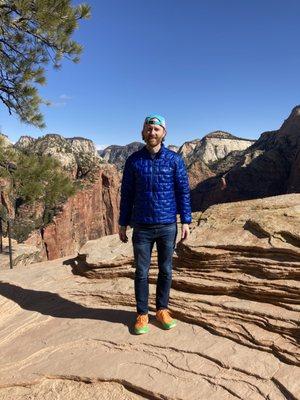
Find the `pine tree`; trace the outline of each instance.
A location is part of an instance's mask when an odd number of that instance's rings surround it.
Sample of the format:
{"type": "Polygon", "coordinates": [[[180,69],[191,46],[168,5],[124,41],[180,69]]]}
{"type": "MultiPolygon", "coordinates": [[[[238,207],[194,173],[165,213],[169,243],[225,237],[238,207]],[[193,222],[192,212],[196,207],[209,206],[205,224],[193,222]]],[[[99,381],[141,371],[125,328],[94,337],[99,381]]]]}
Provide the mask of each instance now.
{"type": "Polygon", "coordinates": [[[39,108],[41,104],[52,104],[39,96],[36,84],[44,85],[46,81],[45,74],[45,67],[50,61],[55,69],[61,69],[60,61],[64,57],[76,63],[79,63],[82,46],[70,38],[78,25],[78,20],[90,18],[90,7],[85,4],[70,6],[70,0],[0,0],[0,99],[8,109],[9,114],[16,113],[21,121],[41,128],[45,127],[43,116],[39,108]]]}

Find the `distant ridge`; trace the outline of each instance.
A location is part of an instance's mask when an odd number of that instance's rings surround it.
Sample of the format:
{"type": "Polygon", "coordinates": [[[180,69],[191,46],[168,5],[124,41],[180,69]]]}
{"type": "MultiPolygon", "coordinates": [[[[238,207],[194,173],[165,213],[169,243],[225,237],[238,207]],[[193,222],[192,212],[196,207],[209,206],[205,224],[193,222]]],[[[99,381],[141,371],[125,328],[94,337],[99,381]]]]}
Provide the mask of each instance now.
{"type": "Polygon", "coordinates": [[[249,141],[249,139],[236,136],[231,134],[231,133],[224,131],[214,131],[204,136],[203,139],[206,138],[213,138],[238,140],[242,140],[249,141]]]}

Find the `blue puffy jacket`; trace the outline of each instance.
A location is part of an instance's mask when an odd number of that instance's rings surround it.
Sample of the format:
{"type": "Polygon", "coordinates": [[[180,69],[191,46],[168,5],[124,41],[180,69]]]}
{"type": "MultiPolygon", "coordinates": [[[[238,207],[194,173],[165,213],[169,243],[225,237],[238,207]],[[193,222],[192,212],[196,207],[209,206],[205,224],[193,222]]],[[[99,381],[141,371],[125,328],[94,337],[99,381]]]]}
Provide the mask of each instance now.
{"type": "Polygon", "coordinates": [[[125,162],[121,187],[121,193],[119,225],[124,226],[128,225],[132,226],[136,223],[150,224],[151,223],[168,223],[177,222],[176,214],[180,214],[181,223],[191,223],[192,218],[191,214],[190,191],[188,177],[185,164],[181,156],[175,152],[166,147],[161,142],[161,147],[153,159],[146,146],[130,155],[125,162]]]}

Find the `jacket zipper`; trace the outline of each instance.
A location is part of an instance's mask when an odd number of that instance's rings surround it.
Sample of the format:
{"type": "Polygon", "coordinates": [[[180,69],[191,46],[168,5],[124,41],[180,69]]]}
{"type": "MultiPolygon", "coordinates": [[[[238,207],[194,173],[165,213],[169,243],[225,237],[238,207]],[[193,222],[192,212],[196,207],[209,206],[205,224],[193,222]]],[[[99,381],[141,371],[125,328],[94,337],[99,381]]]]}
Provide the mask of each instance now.
{"type": "Polygon", "coordinates": [[[151,188],[152,198],[153,196],[153,171],[154,163],[154,159],[151,159],[151,163],[152,161],[151,166],[151,188]]]}
{"type": "Polygon", "coordinates": [[[152,163],[151,164],[151,196],[152,200],[151,205],[151,215],[153,218],[154,212],[153,206],[154,204],[153,198],[154,200],[153,189],[153,172],[155,161],[155,156],[152,160],[151,158],[152,163]]]}

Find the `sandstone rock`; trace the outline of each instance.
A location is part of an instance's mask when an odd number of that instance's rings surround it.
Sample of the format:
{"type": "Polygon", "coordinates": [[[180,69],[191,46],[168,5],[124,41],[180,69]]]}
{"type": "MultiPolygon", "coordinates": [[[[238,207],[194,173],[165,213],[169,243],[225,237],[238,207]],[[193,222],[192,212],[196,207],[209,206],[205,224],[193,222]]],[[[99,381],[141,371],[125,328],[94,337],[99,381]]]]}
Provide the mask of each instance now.
{"type": "Polygon", "coordinates": [[[29,152],[45,156],[50,156],[58,160],[64,169],[69,175],[72,178],[76,178],[77,170],[77,166],[75,154],[72,151],[71,145],[69,143],[65,138],[58,134],[48,134],[46,135],[34,140],[25,140],[21,137],[19,141],[15,145],[16,148],[29,151],[29,152]],[[21,146],[25,143],[25,147],[21,146]]]}
{"type": "MultiPolygon", "coordinates": [[[[205,183],[204,192],[207,193],[207,184],[218,174],[227,172],[229,168],[237,164],[244,152],[244,150],[254,143],[255,141],[237,137],[227,132],[219,131],[215,131],[206,135],[201,139],[186,142],[179,148],[178,152],[184,160],[187,168],[189,179],[190,187],[192,191],[192,203],[194,211],[200,209],[198,203],[199,192],[201,192],[201,182],[205,183]]],[[[220,187],[219,180],[213,181],[213,188],[220,187]]]]}
{"type": "MultiPolygon", "coordinates": [[[[135,316],[133,278],[125,277],[91,279],[71,274],[77,259],[67,258],[29,265],[27,270],[0,271],[0,306],[1,310],[0,327],[0,399],[41,398],[42,394],[47,399],[60,398],[102,399],[119,399],[218,400],[250,399],[255,400],[281,400],[300,398],[300,378],[299,367],[280,359],[275,352],[266,350],[268,343],[257,345],[245,345],[235,338],[228,338],[236,323],[243,328],[243,320],[248,320],[239,336],[250,334],[249,327],[255,324],[255,319],[268,330],[272,340],[272,327],[269,323],[265,307],[269,307],[269,313],[276,308],[274,304],[256,300],[253,310],[245,299],[243,312],[233,305],[242,306],[241,298],[233,296],[209,295],[171,288],[171,307],[179,320],[177,327],[169,331],[163,331],[153,317],[155,292],[154,279],[150,285],[150,331],[148,335],[134,336],[131,331],[135,316]],[[207,323],[201,321],[206,316],[207,323]],[[205,313],[205,305],[209,311],[205,313]]],[[[278,326],[282,325],[285,330],[280,333],[275,345],[281,346],[285,336],[287,321],[292,325],[294,318],[291,311],[281,305],[281,315],[273,314],[278,326]]],[[[98,270],[103,269],[100,248],[97,261],[96,250],[86,258],[99,266],[98,270]]],[[[200,228],[194,223],[190,241],[195,236],[200,228]]],[[[109,262],[109,249],[106,243],[104,257],[109,262]]],[[[116,261],[116,252],[111,256],[114,264],[116,261]]],[[[125,253],[119,244],[120,253],[125,253]]],[[[202,215],[197,214],[196,222],[202,215]]],[[[188,241],[183,247],[189,247],[188,241]]],[[[264,339],[260,335],[257,340],[264,339]]]]}
{"type": "MultiPolygon", "coordinates": [[[[300,274],[300,194],[294,194],[212,206],[203,213],[194,214],[190,238],[185,242],[180,241],[180,230],[177,239],[177,247],[174,255],[173,292],[170,301],[174,314],[182,320],[203,326],[216,334],[229,338],[241,344],[273,354],[279,359],[291,364],[300,365],[300,352],[296,342],[299,336],[300,286],[299,280],[300,274]]],[[[103,239],[87,243],[81,248],[73,266],[75,272],[89,278],[108,279],[134,278],[131,230],[128,230],[129,243],[118,242],[117,235],[112,236],[108,242],[103,239]]],[[[117,293],[113,300],[114,304],[127,305],[135,305],[135,299],[125,291],[117,293]]],[[[157,267],[157,252],[154,244],[149,277],[152,284],[156,281],[157,267]]],[[[112,297],[103,292],[100,296],[103,303],[112,302],[112,297]]],[[[156,303],[152,297],[152,308],[156,303]]]]}
{"type": "Polygon", "coordinates": [[[198,142],[193,151],[189,156],[188,161],[189,165],[198,160],[200,160],[208,165],[212,163],[222,159],[230,153],[231,151],[244,150],[246,149],[256,141],[252,140],[248,140],[243,138],[239,138],[229,133],[221,131],[215,131],[205,136],[198,142]]]}
{"type": "MultiPolygon", "coordinates": [[[[42,256],[40,250],[36,246],[20,243],[13,239],[11,239],[12,255],[12,264],[13,268],[25,268],[30,264],[42,261],[42,256]]],[[[2,237],[2,254],[0,251],[0,270],[10,269],[9,246],[9,242],[7,237],[2,237]]]]}
{"type": "MultiPolygon", "coordinates": [[[[208,324],[211,329],[250,346],[259,347],[290,363],[300,365],[300,352],[296,342],[299,336],[300,286],[299,280],[300,254],[300,194],[277,196],[261,199],[215,205],[202,213],[198,221],[199,225],[192,233],[187,243],[180,243],[177,248],[177,257],[174,261],[178,275],[174,282],[174,287],[186,292],[205,295],[195,309],[201,310],[200,323],[208,324]],[[219,317],[212,320],[210,316],[215,311],[219,317]]],[[[178,311],[182,306],[182,301],[178,301],[178,311]]]]}
{"type": "Polygon", "coordinates": [[[219,179],[215,179],[216,174],[224,173],[238,162],[246,149],[256,141],[237,137],[227,132],[219,131],[215,131],[204,136],[201,140],[197,139],[192,141],[186,142],[179,148],[178,152],[184,159],[188,172],[192,203],[193,210],[199,210],[199,196],[203,196],[207,202],[206,193],[212,191],[212,189],[220,189],[222,186],[219,179]]]}
{"type": "Polygon", "coordinates": [[[92,140],[81,137],[76,137],[66,138],[58,134],[51,133],[53,134],[47,134],[37,139],[32,138],[29,136],[21,136],[19,140],[15,143],[14,148],[36,154],[53,157],[58,160],[64,169],[69,175],[73,179],[82,177],[99,165],[103,161],[99,156],[95,146],[92,140]]]}
{"type": "Polygon", "coordinates": [[[86,241],[108,235],[118,231],[119,188],[120,182],[115,166],[104,164],[95,171],[95,182],[81,190],[71,197],[64,203],[60,212],[54,216],[52,222],[40,230],[32,232],[24,242],[39,247],[44,258],[50,260],[68,255],[73,255],[86,241]]]}
{"type": "Polygon", "coordinates": [[[193,210],[204,210],[213,204],[234,201],[273,196],[288,193],[295,193],[300,191],[299,176],[300,156],[300,116],[299,114],[300,106],[296,106],[292,111],[290,115],[282,125],[278,131],[264,132],[256,142],[245,150],[235,155],[230,159],[221,161],[217,166],[215,162],[211,169],[220,175],[202,182],[200,173],[199,184],[191,191],[192,205],[193,210]],[[221,185],[221,179],[226,183],[221,185]],[[234,160],[237,161],[234,166],[234,160]]]}
{"type": "Polygon", "coordinates": [[[14,145],[14,147],[19,148],[17,149],[25,150],[29,149],[33,145],[36,140],[36,139],[30,136],[26,135],[22,135],[14,145]]]}
{"type": "MultiPolygon", "coordinates": [[[[109,241],[107,237],[102,237],[98,239],[87,241],[80,249],[76,258],[76,261],[73,266],[75,273],[91,278],[104,278],[129,277],[133,277],[134,258],[132,248],[132,234],[133,230],[128,226],[127,231],[128,242],[126,243],[121,242],[119,238],[119,234],[109,235],[109,241]]],[[[157,266],[157,253],[156,244],[154,244],[151,262],[151,268],[157,266]]],[[[177,241],[181,236],[181,225],[178,224],[177,241]]],[[[192,230],[196,223],[194,222],[190,226],[192,230]]],[[[177,219],[179,221],[179,215],[177,219]]]]}
{"type": "Polygon", "coordinates": [[[3,208],[3,213],[5,213],[5,221],[9,218],[14,219],[15,217],[15,209],[13,200],[11,195],[12,187],[12,183],[10,179],[6,178],[0,177],[0,208],[3,208]]]}
{"type": "MultiPolygon", "coordinates": [[[[25,245],[37,247],[40,259],[51,259],[67,255],[72,255],[88,240],[117,232],[118,222],[119,197],[120,181],[121,175],[114,166],[102,162],[92,141],[81,137],[65,138],[57,134],[49,134],[36,139],[23,135],[14,146],[16,153],[21,151],[45,156],[49,155],[59,160],[65,170],[81,187],[74,196],[70,197],[65,203],[58,204],[51,210],[54,216],[52,222],[45,226],[45,205],[42,200],[31,203],[22,203],[22,199],[13,198],[14,194],[10,179],[0,178],[0,201],[1,207],[0,212],[7,209],[12,222],[12,229],[17,239],[25,245]]],[[[26,246],[24,256],[28,261],[26,246]]]]}
{"type": "Polygon", "coordinates": [[[53,400],[58,398],[62,398],[65,400],[73,400],[77,398],[81,400],[109,400],[135,400],[142,399],[145,398],[126,389],[126,384],[117,383],[112,381],[108,382],[84,378],[65,376],[61,376],[57,378],[48,376],[42,379],[37,383],[15,386],[11,386],[4,389],[0,390],[0,400],[12,399],[17,400],[31,399],[40,400],[53,400]]]}
{"type": "Polygon", "coordinates": [[[124,146],[118,145],[111,145],[102,150],[98,150],[98,154],[107,162],[111,163],[115,165],[119,171],[122,171],[125,164],[125,162],[129,155],[136,151],[140,150],[144,145],[143,143],[139,142],[133,142],[124,146]]]}
{"type": "Polygon", "coordinates": [[[178,152],[179,148],[179,146],[173,145],[168,145],[167,148],[175,152],[178,152]]]}
{"type": "Polygon", "coordinates": [[[197,160],[191,164],[188,170],[188,176],[190,189],[192,190],[197,188],[200,182],[209,180],[209,178],[211,178],[215,177],[215,173],[202,161],[201,160],[197,160]]]}
{"type": "Polygon", "coordinates": [[[182,157],[187,165],[188,163],[189,165],[189,161],[195,149],[199,143],[200,141],[200,139],[193,139],[195,140],[185,142],[182,146],[179,147],[178,152],[182,157]]]}
{"type": "Polygon", "coordinates": [[[8,136],[2,133],[0,133],[0,139],[1,145],[5,148],[14,146],[13,145],[13,143],[9,140],[8,136]]]}
{"type": "Polygon", "coordinates": [[[82,137],[72,137],[70,138],[66,138],[67,141],[71,144],[72,148],[73,151],[78,155],[83,152],[83,153],[91,155],[94,157],[99,158],[98,152],[92,140],[82,137]]]}

